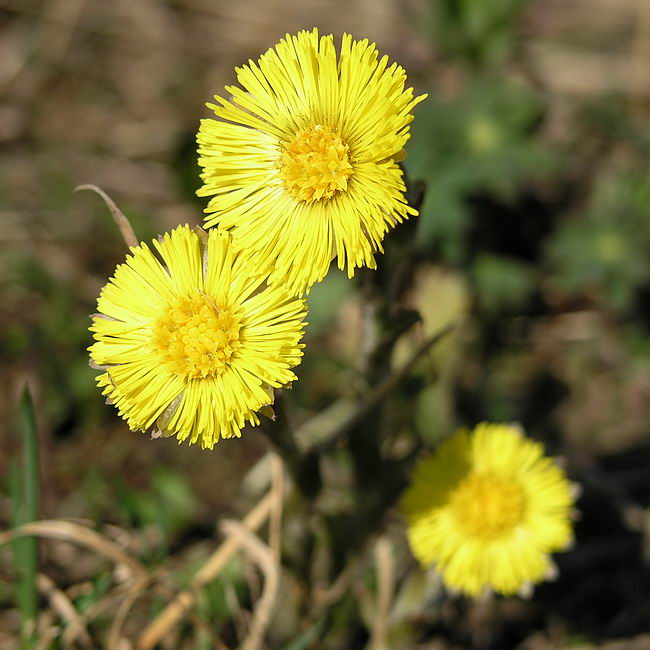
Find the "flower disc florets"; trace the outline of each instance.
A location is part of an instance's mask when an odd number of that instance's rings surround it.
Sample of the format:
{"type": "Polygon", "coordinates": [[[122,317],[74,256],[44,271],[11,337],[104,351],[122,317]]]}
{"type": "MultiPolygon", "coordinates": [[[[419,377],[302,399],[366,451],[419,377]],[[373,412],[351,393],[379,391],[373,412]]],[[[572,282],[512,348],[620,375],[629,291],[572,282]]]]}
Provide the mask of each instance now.
{"type": "Polygon", "coordinates": [[[524,491],[515,480],[482,473],[472,473],[457,486],[450,500],[450,506],[459,525],[467,534],[479,538],[494,539],[512,532],[522,521],[524,517],[526,504],[524,491]]]}
{"type": "Polygon", "coordinates": [[[349,146],[329,127],[318,124],[297,134],[283,150],[280,170],[282,179],[286,189],[294,199],[308,203],[330,198],[337,192],[341,192],[347,190],[347,180],[353,171],[349,158],[349,146]]]}
{"type": "Polygon", "coordinates": [[[181,296],[152,326],[152,342],[161,359],[172,372],[187,379],[220,375],[227,369],[234,353],[240,348],[240,319],[227,308],[220,308],[197,290],[189,296],[181,296]]]}

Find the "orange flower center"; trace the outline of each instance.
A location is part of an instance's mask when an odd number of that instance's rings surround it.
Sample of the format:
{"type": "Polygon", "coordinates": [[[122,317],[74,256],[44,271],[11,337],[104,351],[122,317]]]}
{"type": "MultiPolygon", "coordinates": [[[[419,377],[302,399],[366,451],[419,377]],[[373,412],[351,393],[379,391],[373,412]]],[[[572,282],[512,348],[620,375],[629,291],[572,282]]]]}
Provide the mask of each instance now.
{"type": "Polygon", "coordinates": [[[331,198],[335,193],[347,190],[348,179],[353,171],[349,158],[349,148],[340,135],[327,126],[317,125],[298,132],[284,149],[282,153],[280,172],[285,188],[294,199],[308,203],[331,198]]]}
{"type": "Polygon", "coordinates": [[[520,486],[515,481],[481,473],[472,473],[460,483],[454,491],[450,500],[452,511],[459,525],[467,534],[484,539],[493,539],[511,532],[523,519],[525,512],[525,496],[520,486]]]}
{"type": "Polygon", "coordinates": [[[190,296],[179,298],[152,326],[152,344],[164,363],[176,374],[186,379],[202,378],[220,375],[228,366],[233,356],[240,346],[240,323],[238,317],[226,308],[218,307],[207,297],[198,292],[190,296]]]}

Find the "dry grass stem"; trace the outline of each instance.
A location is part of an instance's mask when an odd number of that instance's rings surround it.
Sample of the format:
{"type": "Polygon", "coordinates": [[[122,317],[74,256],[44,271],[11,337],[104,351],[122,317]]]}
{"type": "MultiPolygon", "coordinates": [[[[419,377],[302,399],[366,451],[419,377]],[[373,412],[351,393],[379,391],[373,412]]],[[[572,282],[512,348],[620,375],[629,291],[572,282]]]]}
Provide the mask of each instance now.
{"type": "Polygon", "coordinates": [[[354,570],[355,565],[352,562],[344,568],[330,585],[325,588],[317,588],[313,590],[313,596],[316,607],[325,608],[330,606],[341,599],[345,593],[349,588],[354,576],[354,570]]]}
{"type": "Polygon", "coordinates": [[[0,534],[0,545],[5,544],[18,537],[29,536],[41,537],[66,541],[88,548],[103,556],[119,565],[126,567],[133,576],[141,579],[148,576],[147,570],[138,560],[127,554],[114,543],[96,532],[83,526],[65,520],[42,520],[23,525],[12,530],[0,534]]]}
{"type": "MultiPolygon", "coordinates": [[[[187,611],[195,602],[196,598],[195,591],[215,579],[237,551],[240,545],[238,540],[229,538],[222,543],[198,572],[193,579],[189,589],[179,592],[175,599],[167,605],[163,611],[146,627],[140,636],[136,647],[140,650],[151,650],[182,618],[187,611]]],[[[272,491],[269,491],[243,519],[243,527],[252,530],[257,530],[269,516],[272,508],[274,499],[272,491]]]]}
{"type": "Polygon", "coordinates": [[[50,610],[45,610],[39,617],[38,625],[36,634],[37,636],[37,640],[34,646],[34,650],[50,650],[52,647],[54,642],[60,631],[59,627],[55,623],[56,619],[54,613],[50,610]]]}
{"type": "Polygon", "coordinates": [[[122,637],[122,630],[128,614],[136,601],[138,599],[150,582],[149,576],[144,576],[135,583],[132,586],[117,608],[109,631],[107,645],[107,650],[119,650],[125,640],[122,637]]]}
{"type": "Polygon", "coordinates": [[[224,587],[224,593],[228,611],[235,631],[236,646],[239,646],[241,639],[245,638],[248,625],[248,621],[246,617],[247,612],[242,609],[234,587],[231,582],[227,582],[224,587]]]}
{"type": "Polygon", "coordinates": [[[84,184],[76,187],[74,192],[85,190],[89,190],[98,194],[104,201],[109,209],[112,216],[126,244],[129,248],[138,246],[138,240],[130,223],[126,217],[109,196],[101,189],[95,185],[91,184],[84,184]]]}
{"type": "Polygon", "coordinates": [[[74,643],[77,642],[84,648],[90,648],[95,647],[86,627],[85,622],[80,616],[67,595],[56,586],[55,584],[47,575],[38,573],[37,578],[37,586],[40,593],[48,599],[52,609],[56,612],[59,617],[67,623],[66,629],[63,635],[63,645],[65,648],[74,647],[74,643]]]}
{"type": "Polygon", "coordinates": [[[270,515],[269,544],[276,562],[280,563],[281,553],[282,518],[284,495],[284,467],[282,459],[277,454],[271,453],[271,468],[272,480],[271,493],[273,500],[273,505],[270,515]]]}
{"type": "Polygon", "coordinates": [[[391,544],[389,540],[382,537],[376,542],[375,555],[377,570],[378,591],[377,596],[377,602],[371,637],[371,650],[388,650],[387,633],[387,626],[393,592],[395,568],[391,544]]]}
{"type": "Polygon", "coordinates": [[[248,635],[241,645],[242,650],[257,650],[262,646],[263,636],[270,622],[278,590],[280,573],[279,566],[274,557],[273,551],[256,536],[238,522],[231,520],[222,521],[221,527],[224,533],[237,542],[251,558],[260,569],[264,576],[264,585],[262,593],[255,607],[248,635]]]}

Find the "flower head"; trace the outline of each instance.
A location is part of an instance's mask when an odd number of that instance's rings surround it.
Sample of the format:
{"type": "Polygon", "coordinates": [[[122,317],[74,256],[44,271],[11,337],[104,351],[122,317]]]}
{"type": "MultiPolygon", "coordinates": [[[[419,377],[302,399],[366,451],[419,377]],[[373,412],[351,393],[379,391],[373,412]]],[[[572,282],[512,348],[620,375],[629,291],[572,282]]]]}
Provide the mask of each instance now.
{"type": "Polygon", "coordinates": [[[198,135],[199,164],[203,167],[201,196],[213,196],[207,207],[206,225],[232,230],[235,242],[257,252],[260,263],[272,265],[271,281],[285,282],[291,293],[301,293],[326,275],[332,258],[337,257],[340,270],[346,267],[350,278],[358,266],[375,267],[374,252],[382,250],[381,241],[390,227],[417,212],[406,204],[403,176],[397,162],[403,158],[414,106],[426,96],[413,97],[412,89],[405,89],[406,76],[404,70],[384,56],[380,58],[373,44],[344,35],[338,56],[331,35],[319,37],[317,29],[287,36],[257,60],[236,70],[240,87],[225,87],[232,99],[214,96],[219,105],[208,105],[221,120],[203,119],[198,135]]]}
{"type": "Polygon", "coordinates": [[[402,507],[408,519],[408,538],[414,555],[425,566],[434,563],[448,586],[474,596],[488,587],[502,594],[513,594],[544,578],[552,568],[549,553],[566,548],[572,540],[570,514],[573,504],[571,485],[560,468],[549,458],[544,456],[542,445],[525,438],[519,428],[512,425],[482,423],[470,433],[462,429],[440,446],[436,453],[424,460],[416,469],[413,481],[403,498],[402,507]]]}
{"type": "Polygon", "coordinates": [[[96,379],[103,392],[133,430],[152,430],[210,448],[221,438],[237,437],[245,423],[259,424],[257,412],[273,403],[273,389],[284,386],[296,378],[291,370],[301,359],[305,309],[304,301],[291,297],[279,286],[267,286],[267,277],[256,272],[247,254],[234,250],[229,233],[213,230],[207,235],[183,225],[153,243],[153,249],[144,244],[131,249],[131,253],[102,290],[91,328],[96,341],[89,349],[92,362],[105,371],[96,379]]]}

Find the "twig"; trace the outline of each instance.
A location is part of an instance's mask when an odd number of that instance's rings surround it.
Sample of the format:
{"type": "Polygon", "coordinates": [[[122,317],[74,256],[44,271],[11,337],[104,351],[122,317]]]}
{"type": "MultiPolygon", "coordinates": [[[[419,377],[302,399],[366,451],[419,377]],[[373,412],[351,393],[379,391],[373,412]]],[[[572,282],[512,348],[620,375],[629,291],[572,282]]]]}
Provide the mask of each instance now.
{"type": "Polygon", "coordinates": [[[274,557],[273,551],[259,540],[256,536],[238,522],[233,520],[224,520],[221,525],[223,532],[238,543],[259,567],[264,576],[264,587],[261,595],[255,607],[248,635],[241,645],[242,650],[258,650],[261,646],[264,634],[270,621],[277,594],[279,583],[279,566],[274,557]]]}
{"type": "MultiPolygon", "coordinates": [[[[239,548],[239,540],[228,538],[221,544],[194,577],[189,588],[178,593],[175,599],[167,605],[163,611],[146,627],[138,639],[137,646],[138,650],[150,650],[180,621],[183,616],[194,603],[196,599],[195,591],[204,585],[214,580],[239,548]]],[[[243,526],[251,530],[257,530],[269,516],[273,505],[273,495],[271,491],[247,514],[243,521],[243,526]]]]}
{"type": "Polygon", "coordinates": [[[92,184],[84,184],[76,187],[74,191],[90,190],[98,194],[105,202],[126,244],[129,248],[138,246],[138,240],[132,227],[129,221],[109,196],[101,189],[97,186],[92,184]]]}

